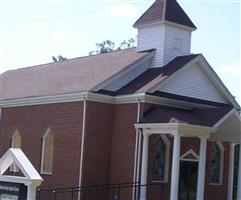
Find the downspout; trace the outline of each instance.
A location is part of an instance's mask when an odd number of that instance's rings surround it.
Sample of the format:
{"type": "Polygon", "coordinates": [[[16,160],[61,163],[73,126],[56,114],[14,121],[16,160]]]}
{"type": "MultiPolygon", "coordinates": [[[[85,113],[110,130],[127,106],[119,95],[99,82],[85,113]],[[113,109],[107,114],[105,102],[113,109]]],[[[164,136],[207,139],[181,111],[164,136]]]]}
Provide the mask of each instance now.
{"type": "MultiPolygon", "coordinates": [[[[138,172],[137,168],[138,166],[137,162],[138,164],[138,153],[139,147],[138,143],[140,135],[139,137],[139,132],[140,131],[136,130],[135,148],[135,152],[134,167],[133,177],[133,181],[134,185],[136,183],[138,179],[137,180],[138,175],[137,172],[138,172]]],[[[138,123],[140,119],[140,101],[137,96],[136,100],[137,106],[137,117],[136,122],[138,123]]],[[[136,187],[133,187],[132,194],[132,199],[135,200],[134,198],[136,195],[136,187]]]]}
{"type": "Polygon", "coordinates": [[[82,186],[82,179],[83,169],[83,165],[84,149],[85,136],[86,130],[86,99],[87,99],[85,95],[83,95],[83,110],[82,127],[81,143],[80,160],[80,164],[79,179],[79,183],[78,188],[79,186],[78,196],[78,200],[82,199],[81,198],[81,193],[80,189],[82,186]]]}

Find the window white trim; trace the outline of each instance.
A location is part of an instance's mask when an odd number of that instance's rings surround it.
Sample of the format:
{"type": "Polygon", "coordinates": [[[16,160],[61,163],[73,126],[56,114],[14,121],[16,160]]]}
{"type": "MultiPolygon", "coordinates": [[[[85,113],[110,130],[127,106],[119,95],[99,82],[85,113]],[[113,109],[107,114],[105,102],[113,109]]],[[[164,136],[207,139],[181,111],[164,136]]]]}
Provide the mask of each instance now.
{"type": "MultiPolygon", "coordinates": [[[[11,148],[16,148],[15,146],[15,142],[16,136],[19,136],[20,138],[20,149],[21,147],[21,139],[22,141],[21,135],[18,129],[16,128],[14,131],[14,132],[11,138],[11,148]]],[[[10,167],[9,169],[10,171],[15,173],[20,171],[19,170],[19,169],[15,163],[13,163],[10,167]]]]}
{"type": "Polygon", "coordinates": [[[219,179],[218,183],[214,183],[210,182],[209,184],[211,185],[215,185],[218,186],[223,185],[223,181],[224,165],[224,153],[225,149],[222,143],[220,142],[216,142],[217,145],[220,151],[220,162],[219,175],[219,179]]]}
{"type": "Polygon", "coordinates": [[[41,166],[40,173],[43,174],[48,175],[52,175],[52,171],[50,172],[45,172],[43,169],[44,165],[44,161],[45,157],[44,159],[45,149],[45,143],[46,137],[50,134],[52,134],[51,131],[50,127],[49,129],[48,127],[45,133],[42,138],[42,143],[41,158],[41,166]]]}
{"type": "Polygon", "coordinates": [[[17,134],[18,135],[21,137],[20,133],[19,133],[18,129],[15,129],[15,130],[11,138],[11,147],[15,148],[14,147],[14,140],[17,134]]]}
{"type": "Polygon", "coordinates": [[[180,160],[183,161],[200,162],[199,161],[199,156],[191,149],[189,150],[180,157],[180,160]],[[195,159],[190,159],[184,158],[189,155],[190,153],[194,158],[195,159]]]}
{"type": "Polygon", "coordinates": [[[154,144],[161,138],[165,145],[166,145],[165,160],[164,178],[164,180],[152,180],[153,183],[168,183],[169,173],[169,168],[170,152],[170,142],[167,136],[163,134],[161,134],[160,137],[159,137],[155,140],[154,144]]]}

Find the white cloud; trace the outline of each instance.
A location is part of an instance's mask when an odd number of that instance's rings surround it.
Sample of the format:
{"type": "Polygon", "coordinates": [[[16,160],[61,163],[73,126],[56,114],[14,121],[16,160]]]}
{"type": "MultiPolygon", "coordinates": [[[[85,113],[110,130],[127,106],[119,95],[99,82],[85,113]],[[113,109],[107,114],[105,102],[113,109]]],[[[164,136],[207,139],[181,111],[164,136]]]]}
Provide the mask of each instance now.
{"type": "Polygon", "coordinates": [[[138,9],[132,5],[130,4],[117,4],[119,5],[115,5],[107,7],[103,12],[105,15],[113,17],[137,17],[139,13],[138,14],[138,9]]]}

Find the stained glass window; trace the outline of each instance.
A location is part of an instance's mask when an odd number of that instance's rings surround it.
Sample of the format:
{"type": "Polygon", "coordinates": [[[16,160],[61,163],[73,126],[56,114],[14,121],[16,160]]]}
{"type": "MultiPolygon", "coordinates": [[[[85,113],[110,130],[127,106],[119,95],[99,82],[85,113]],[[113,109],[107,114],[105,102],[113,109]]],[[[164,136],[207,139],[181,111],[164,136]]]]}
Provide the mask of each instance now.
{"type": "Polygon", "coordinates": [[[162,139],[163,138],[159,138],[155,143],[153,147],[153,151],[152,166],[152,180],[157,181],[164,181],[165,179],[165,168],[166,162],[165,164],[166,158],[166,154],[167,148],[166,150],[166,145],[162,139]]]}
{"type": "Polygon", "coordinates": [[[219,147],[215,142],[215,145],[214,143],[212,147],[211,160],[211,183],[220,183],[220,178],[221,162],[221,152],[219,147]]]}

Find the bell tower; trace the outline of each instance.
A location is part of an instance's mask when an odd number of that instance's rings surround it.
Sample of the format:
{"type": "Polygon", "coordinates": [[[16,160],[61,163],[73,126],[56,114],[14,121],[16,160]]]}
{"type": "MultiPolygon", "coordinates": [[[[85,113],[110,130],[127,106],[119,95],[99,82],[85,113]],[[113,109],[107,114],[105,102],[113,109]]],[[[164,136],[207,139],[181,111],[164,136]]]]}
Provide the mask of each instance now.
{"type": "Polygon", "coordinates": [[[181,7],[176,0],[156,0],[150,8],[135,22],[134,27],[138,29],[138,34],[137,51],[144,51],[153,49],[157,50],[155,56],[151,66],[152,68],[157,67],[162,67],[168,63],[176,57],[190,54],[191,40],[191,35],[192,31],[196,30],[196,27],[181,7]]]}

